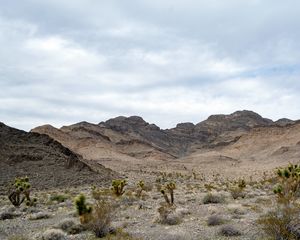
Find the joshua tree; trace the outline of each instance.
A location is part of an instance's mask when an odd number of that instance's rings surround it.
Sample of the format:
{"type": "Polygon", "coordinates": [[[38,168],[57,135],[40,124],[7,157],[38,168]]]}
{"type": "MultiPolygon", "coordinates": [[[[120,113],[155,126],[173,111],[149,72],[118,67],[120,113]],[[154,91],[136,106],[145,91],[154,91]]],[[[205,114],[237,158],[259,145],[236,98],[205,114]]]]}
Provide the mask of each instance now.
{"type": "Polygon", "coordinates": [[[12,189],[9,193],[9,195],[8,197],[11,202],[14,206],[19,207],[26,199],[26,205],[30,206],[34,204],[37,200],[35,197],[32,201],[30,197],[31,188],[31,184],[29,182],[29,178],[27,177],[23,177],[25,178],[15,178],[15,180],[13,184],[12,185],[12,189]]]}
{"type": "Polygon", "coordinates": [[[127,181],[126,180],[116,179],[117,180],[113,180],[112,183],[112,188],[113,192],[117,195],[115,196],[120,196],[124,194],[125,191],[124,188],[127,184],[127,181]]]}

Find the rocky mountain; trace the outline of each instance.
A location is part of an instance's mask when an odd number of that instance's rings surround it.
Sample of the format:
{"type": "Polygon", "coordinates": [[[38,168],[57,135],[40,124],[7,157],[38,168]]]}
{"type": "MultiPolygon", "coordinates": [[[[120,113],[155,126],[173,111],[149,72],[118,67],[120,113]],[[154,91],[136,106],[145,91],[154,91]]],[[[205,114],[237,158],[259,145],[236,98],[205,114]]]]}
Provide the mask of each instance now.
{"type": "Polygon", "coordinates": [[[291,123],[287,120],[276,123],[269,119],[263,118],[258,114],[251,111],[238,111],[228,115],[212,115],[208,119],[197,124],[189,123],[180,123],[175,128],[164,130],[153,124],[148,123],[140,117],[136,116],[126,117],[120,116],[98,124],[94,124],[83,122],[57,129],[48,125],[37,127],[31,131],[46,134],[60,142],[65,146],[83,155],[85,158],[94,160],[98,158],[107,159],[130,157],[141,159],[168,159],[184,157],[199,149],[206,149],[229,145],[237,141],[243,135],[256,127],[262,127],[291,123]]]}
{"type": "Polygon", "coordinates": [[[99,164],[88,162],[82,158],[79,154],[75,153],[58,142],[46,135],[32,132],[29,133],[9,127],[0,122],[0,194],[4,192],[9,182],[19,176],[28,176],[31,180],[33,188],[44,189],[55,187],[62,187],[75,186],[79,184],[101,183],[111,178],[111,176],[115,173],[99,164]]]}

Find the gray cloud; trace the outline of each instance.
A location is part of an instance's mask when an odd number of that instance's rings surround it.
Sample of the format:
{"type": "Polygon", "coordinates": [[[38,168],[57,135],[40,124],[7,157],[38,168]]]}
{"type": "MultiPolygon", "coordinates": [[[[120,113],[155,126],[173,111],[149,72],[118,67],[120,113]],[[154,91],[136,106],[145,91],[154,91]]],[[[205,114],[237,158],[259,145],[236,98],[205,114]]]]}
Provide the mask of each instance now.
{"type": "Polygon", "coordinates": [[[72,1],[46,0],[26,0],[22,1],[8,1],[0,6],[0,120],[10,125],[27,130],[38,125],[48,123],[59,126],[85,120],[97,123],[108,118],[120,115],[142,115],[148,122],[153,122],[164,128],[173,127],[177,122],[188,121],[198,122],[211,114],[220,113],[229,113],[239,109],[251,109],[267,117],[275,119],[281,117],[300,118],[300,114],[297,104],[300,100],[300,31],[300,23],[299,19],[300,3],[290,0],[285,1],[255,0],[243,2],[237,0],[219,1],[171,0],[161,1],[116,1],[76,0],[72,1]]]}

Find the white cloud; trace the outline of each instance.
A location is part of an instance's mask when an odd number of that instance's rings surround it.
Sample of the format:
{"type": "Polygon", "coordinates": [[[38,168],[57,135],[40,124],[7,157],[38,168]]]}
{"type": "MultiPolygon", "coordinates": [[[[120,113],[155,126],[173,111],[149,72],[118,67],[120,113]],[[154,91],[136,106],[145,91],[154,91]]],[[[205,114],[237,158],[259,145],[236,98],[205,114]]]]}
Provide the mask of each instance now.
{"type": "Polygon", "coordinates": [[[118,1],[101,2],[91,1],[47,1],[25,0],[18,4],[8,1],[0,9],[0,105],[0,121],[27,130],[40,124],[51,123],[57,126],[84,120],[96,122],[120,115],[142,115],[148,122],[153,122],[164,128],[173,127],[177,122],[186,121],[200,122],[211,114],[232,112],[241,109],[250,109],[270,118],[288,117],[300,119],[300,114],[297,104],[300,100],[300,64],[299,4],[291,1],[281,2],[255,0],[244,2],[233,0],[224,2],[216,1],[143,1],[122,2],[118,1]]]}

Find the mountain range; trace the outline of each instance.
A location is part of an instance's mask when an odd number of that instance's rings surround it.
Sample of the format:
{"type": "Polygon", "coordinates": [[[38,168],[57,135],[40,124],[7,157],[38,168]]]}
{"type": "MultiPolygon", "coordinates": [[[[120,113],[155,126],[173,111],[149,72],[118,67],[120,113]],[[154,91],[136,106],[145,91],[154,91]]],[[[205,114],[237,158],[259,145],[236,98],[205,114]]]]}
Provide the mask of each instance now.
{"type": "Polygon", "coordinates": [[[56,187],[82,183],[92,183],[110,179],[118,174],[108,168],[121,172],[139,170],[146,166],[159,169],[182,168],[206,170],[208,163],[213,170],[227,171],[241,170],[250,171],[267,169],[298,160],[300,156],[300,122],[287,119],[282,119],[275,121],[265,118],[254,112],[245,110],[226,115],[213,115],[199,123],[179,123],[176,127],[169,129],[162,129],[138,116],[127,117],[121,116],[96,124],[85,122],[81,122],[68,126],[64,126],[58,129],[50,125],[43,125],[26,132],[9,127],[2,123],[0,125],[0,184],[2,192],[4,184],[15,176],[28,175],[32,178],[38,188],[43,188],[46,182],[49,187],[56,187]]]}

